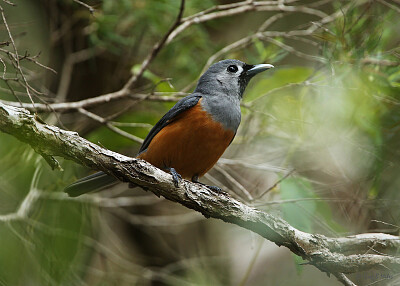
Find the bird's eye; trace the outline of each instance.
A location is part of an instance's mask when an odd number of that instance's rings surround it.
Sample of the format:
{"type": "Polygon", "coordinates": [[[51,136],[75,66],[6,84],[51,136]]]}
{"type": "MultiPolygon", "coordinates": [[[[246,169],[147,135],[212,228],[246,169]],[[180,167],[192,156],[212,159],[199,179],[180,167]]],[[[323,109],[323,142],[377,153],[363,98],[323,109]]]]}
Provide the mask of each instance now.
{"type": "Polygon", "coordinates": [[[227,71],[232,72],[230,73],[234,73],[238,71],[238,67],[235,65],[230,65],[229,67],[228,65],[227,71]]]}

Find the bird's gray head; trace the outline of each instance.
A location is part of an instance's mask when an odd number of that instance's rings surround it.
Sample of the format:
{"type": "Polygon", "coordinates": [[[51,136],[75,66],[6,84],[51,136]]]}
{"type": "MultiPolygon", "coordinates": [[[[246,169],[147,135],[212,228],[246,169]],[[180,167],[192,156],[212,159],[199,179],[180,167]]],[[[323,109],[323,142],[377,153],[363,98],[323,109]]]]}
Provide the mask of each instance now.
{"type": "Polygon", "coordinates": [[[223,60],[212,65],[199,79],[195,92],[212,95],[213,94],[217,95],[221,93],[241,99],[248,83],[253,76],[268,69],[273,68],[273,66],[269,64],[250,65],[238,60],[230,59],[226,60],[223,60]]]}

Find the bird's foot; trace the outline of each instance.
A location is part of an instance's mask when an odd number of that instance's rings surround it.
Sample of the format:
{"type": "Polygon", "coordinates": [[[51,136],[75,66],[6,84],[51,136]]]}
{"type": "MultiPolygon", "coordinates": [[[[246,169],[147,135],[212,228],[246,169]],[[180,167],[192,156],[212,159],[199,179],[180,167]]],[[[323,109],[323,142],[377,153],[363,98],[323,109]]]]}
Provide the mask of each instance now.
{"type": "Polygon", "coordinates": [[[223,192],[221,188],[217,186],[208,185],[204,184],[201,184],[213,191],[218,192],[223,192]]]}
{"type": "Polygon", "coordinates": [[[213,191],[218,192],[223,192],[221,188],[220,187],[208,185],[200,182],[198,176],[195,176],[192,178],[192,182],[197,183],[206,187],[213,191]]]}
{"type": "Polygon", "coordinates": [[[178,187],[181,179],[182,179],[182,176],[178,173],[177,173],[175,169],[171,167],[172,168],[168,168],[169,171],[173,178],[173,182],[175,187],[178,187]]]}

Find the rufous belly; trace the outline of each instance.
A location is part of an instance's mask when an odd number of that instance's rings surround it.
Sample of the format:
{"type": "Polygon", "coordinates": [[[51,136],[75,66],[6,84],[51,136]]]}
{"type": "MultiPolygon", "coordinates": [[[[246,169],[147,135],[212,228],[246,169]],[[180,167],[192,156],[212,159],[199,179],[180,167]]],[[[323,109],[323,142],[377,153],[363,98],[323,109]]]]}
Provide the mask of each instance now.
{"type": "Polygon", "coordinates": [[[209,114],[201,108],[201,99],[197,105],[183,112],[176,117],[153,138],[145,152],[141,154],[137,157],[145,160],[159,168],[164,169],[173,167],[183,178],[191,179],[194,176],[202,176],[213,167],[233,139],[236,134],[231,130],[225,130],[222,124],[213,120],[209,114]]]}

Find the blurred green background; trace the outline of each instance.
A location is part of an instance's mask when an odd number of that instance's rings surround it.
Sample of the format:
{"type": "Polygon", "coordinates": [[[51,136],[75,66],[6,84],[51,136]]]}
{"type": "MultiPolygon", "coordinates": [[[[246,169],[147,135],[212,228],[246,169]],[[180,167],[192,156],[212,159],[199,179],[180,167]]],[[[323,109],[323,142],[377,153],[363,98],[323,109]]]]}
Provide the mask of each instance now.
{"type": "MultiPolygon", "coordinates": [[[[271,63],[277,67],[252,80],[243,98],[242,121],[237,136],[220,161],[203,180],[220,186],[246,203],[282,217],[300,230],[336,237],[365,232],[380,232],[399,235],[400,219],[400,6],[398,1],[286,1],[295,11],[251,11],[190,26],[164,47],[134,88],[135,93],[175,96],[176,92],[190,92],[208,60],[235,58],[250,63],[271,63]],[[250,40],[233,49],[220,50],[246,37],[250,40]],[[303,13],[305,7],[317,12],[303,13]],[[322,22],[321,14],[331,17],[322,22]],[[292,31],[309,31],[302,34],[292,31]]],[[[0,132],[0,285],[317,285],[341,285],[339,282],[293,256],[290,252],[238,227],[204,217],[177,204],[122,184],[108,190],[75,199],[66,198],[61,191],[65,186],[91,171],[61,159],[64,172],[53,171],[37,153],[11,136],[0,132]]],[[[36,102],[76,101],[119,90],[138,68],[155,43],[162,38],[174,21],[181,1],[109,0],[84,2],[96,9],[94,13],[72,0],[44,1],[20,0],[15,8],[4,1],[1,5],[20,54],[39,55],[38,60],[58,72],[55,74],[28,61],[20,60],[30,85],[44,94],[33,97],[36,102]]],[[[117,127],[143,139],[151,127],[175,102],[127,99],[93,107],[90,111],[103,117],[112,117],[117,127]]],[[[134,156],[141,145],[113,132],[105,126],[76,112],[39,114],[47,122],[71,130],[112,150],[134,156]]],[[[1,45],[0,56],[6,68],[0,81],[0,100],[30,102],[20,81],[7,81],[4,77],[19,77],[7,59],[11,46],[1,45]]],[[[348,277],[360,285],[399,285],[399,276],[388,269],[354,274],[348,277]]],[[[186,3],[184,18],[230,1],[222,0],[193,0],[186,3]]],[[[9,41],[3,21],[0,32],[2,42],[9,41]]]]}

